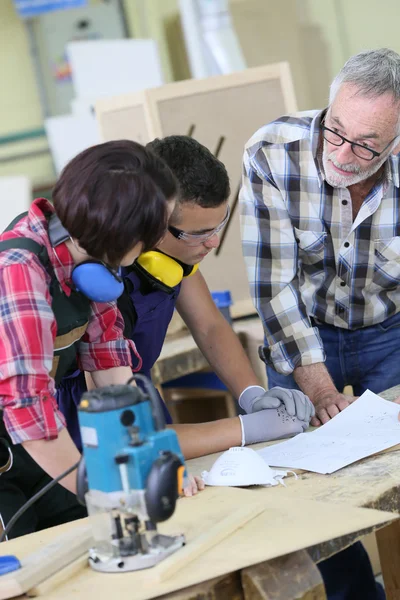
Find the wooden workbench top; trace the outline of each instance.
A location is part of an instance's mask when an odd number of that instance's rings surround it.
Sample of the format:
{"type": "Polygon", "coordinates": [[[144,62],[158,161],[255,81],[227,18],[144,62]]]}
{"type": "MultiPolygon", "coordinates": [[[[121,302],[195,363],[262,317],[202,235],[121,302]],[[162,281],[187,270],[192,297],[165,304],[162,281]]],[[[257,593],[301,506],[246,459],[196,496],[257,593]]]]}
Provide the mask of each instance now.
{"type": "MultiPolygon", "coordinates": [[[[314,564],[301,549],[306,547],[314,562],[318,562],[341,550],[366,533],[377,530],[388,522],[389,515],[361,509],[365,507],[399,513],[400,469],[400,451],[393,451],[365,459],[330,475],[301,472],[297,480],[293,477],[285,479],[285,487],[241,489],[229,488],[209,488],[192,499],[184,499],[178,503],[178,513],[163,525],[165,532],[178,532],[176,528],[184,530],[190,541],[206,530],[212,530],[212,524],[244,502],[260,503],[265,506],[265,511],[229,538],[197,559],[195,563],[179,574],[179,587],[183,591],[167,595],[169,600],[189,600],[211,598],[227,600],[226,591],[232,589],[232,598],[243,600],[305,598],[325,599],[324,590],[314,564]],[[265,591],[272,586],[280,581],[276,595],[265,591]],[[191,585],[200,579],[218,578],[205,584],[191,585]],[[227,574],[244,568],[240,579],[227,574]],[[271,557],[293,552],[276,560],[271,557]],[[287,576],[295,570],[297,579],[287,576]],[[305,595],[297,595],[301,585],[305,595]],[[291,581],[290,594],[285,587],[291,581]],[[244,595],[244,587],[253,591],[244,595]]],[[[120,600],[145,599],[170,592],[178,586],[176,581],[157,583],[156,571],[107,575],[86,568],[43,596],[44,600],[66,600],[72,597],[81,600],[94,596],[99,600],[108,600],[114,595],[120,600]]],[[[399,598],[398,580],[400,527],[398,520],[378,531],[377,535],[389,600],[399,598]]],[[[4,552],[23,556],[53,539],[57,532],[76,527],[78,523],[73,523],[12,541],[4,545],[4,552]]],[[[197,474],[209,469],[218,455],[187,461],[190,472],[197,474]]],[[[400,386],[383,394],[387,399],[397,398],[400,386]]],[[[255,450],[265,444],[257,444],[255,450]]]]}

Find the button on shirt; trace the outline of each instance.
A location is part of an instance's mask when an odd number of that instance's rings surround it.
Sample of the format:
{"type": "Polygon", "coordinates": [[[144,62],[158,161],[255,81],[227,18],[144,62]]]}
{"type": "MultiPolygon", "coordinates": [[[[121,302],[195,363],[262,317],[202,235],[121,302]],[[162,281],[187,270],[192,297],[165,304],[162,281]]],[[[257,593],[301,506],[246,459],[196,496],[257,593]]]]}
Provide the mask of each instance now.
{"type": "Polygon", "coordinates": [[[246,145],[244,156],[243,183],[240,197],[243,249],[252,297],[264,326],[268,346],[265,350],[265,361],[282,374],[289,374],[296,368],[325,360],[323,345],[317,328],[312,326],[310,318],[344,329],[355,329],[378,324],[400,310],[400,227],[399,204],[399,156],[390,155],[384,166],[384,173],[365,199],[353,223],[351,196],[347,188],[334,188],[326,182],[321,165],[320,149],[321,145],[319,125],[325,111],[311,111],[283,117],[257,131],[246,145]]]}
{"type": "MultiPolygon", "coordinates": [[[[55,401],[54,381],[49,374],[52,368],[54,344],[57,330],[57,324],[51,308],[50,277],[36,255],[27,250],[11,249],[0,252],[0,407],[3,411],[4,423],[13,442],[20,443],[29,440],[56,438],[59,430],[65,426],[65,420],[55,401]]],[[[93,303],[86,331],[80,342],[78,359],[81,369],[91,372],[121,366],[132,366],[131,350],[137,355],[134,343],[123,338],[123,321],[115,303],[93,303]]],[[[17,237],[27,237],[46,247],[50,262],[61,288],[69,296],[72,289],[68,286],[74,264],[66,245],[57,246],[57,260],[49,241],[47,215],[55,211],[46,199],[38,199],[32,204],[27,217],[23,218],[11,231],[0,235],[1,240],[17,237]]]]}

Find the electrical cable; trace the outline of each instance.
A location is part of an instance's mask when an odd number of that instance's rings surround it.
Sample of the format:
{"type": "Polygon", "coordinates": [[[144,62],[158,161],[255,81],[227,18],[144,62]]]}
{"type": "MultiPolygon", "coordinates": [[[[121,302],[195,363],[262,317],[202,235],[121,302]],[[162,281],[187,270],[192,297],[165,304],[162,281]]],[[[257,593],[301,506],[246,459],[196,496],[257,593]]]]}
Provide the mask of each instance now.
{"type": "Polygon", "coordinates": [[[78,468],[80,460],[78,462],[62,473],[54,479],[47,484],[26,502],[13,516],[10,520],[2,533],[0,537],[0,543],[5,541],[11,529],[19,518],[25,513],[27,509],[31,506],[41,497],[54,486],[62,479],[68,475],[73,471],[78,468]]]}

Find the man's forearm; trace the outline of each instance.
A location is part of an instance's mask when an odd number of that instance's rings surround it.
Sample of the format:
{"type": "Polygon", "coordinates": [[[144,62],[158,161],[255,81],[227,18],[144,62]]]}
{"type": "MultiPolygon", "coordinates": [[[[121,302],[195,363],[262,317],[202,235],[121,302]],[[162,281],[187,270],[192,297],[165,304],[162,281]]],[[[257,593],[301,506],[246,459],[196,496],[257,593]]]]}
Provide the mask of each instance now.
{"type": "Polygon", "coordinates": [[[229,418],[206,423],[192,424],[177,424],[169,427],[176,431],[181,449],[186,460],[213,453],[224,451],[233,446],[240,446],[242,441],[242,432],[239,417],[229,418]]]}
{"type": "MultiPolygon", "coordinates": [[[[54,440],[47,441],[43,439],[23,442],[22,445],[34,460],[51,478],[55,478],[79,461],[81,456],[79,452],[66,429],[62,429],[59,433],[58,438],[54,440]]],[[[61,480],[60,484],[71,492],[76,493],[76,470],[61,480]]]]}
{"type": "Polygon", "coordinates": [[[195,340],[200,349],[218,376],[227,386],[233,395],[238,398],[243,390],[247,387],[253,385],[261,385],[238,338],[227,322],[224,321],[210,332],[195,336],[195,340]]]}
{"type": "Polygon", "coordinates": [[[305,394],[309,397],[314,404],[323,396],[330,393],[337,393],[338,391],[324,363],[317,363],[309,365],[297,367],[293,373],[294,378],[297,384],[303,392],[305,394]]]}

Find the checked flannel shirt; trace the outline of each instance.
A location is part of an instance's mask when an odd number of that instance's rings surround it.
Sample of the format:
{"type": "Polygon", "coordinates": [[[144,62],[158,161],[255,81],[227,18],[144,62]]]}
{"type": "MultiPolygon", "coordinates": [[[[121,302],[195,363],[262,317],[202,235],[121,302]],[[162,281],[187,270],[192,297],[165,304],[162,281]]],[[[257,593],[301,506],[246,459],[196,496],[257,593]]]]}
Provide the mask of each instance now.
{"type": "Polygon", "coordinates": [[[243,180],[240,200],[243,250],[252,297],[263,324],[267,342],[264,352],[266,362],[278,372],[288,375],[297,367],[325,361],[325,353],[318,329],[309,318],[344,329],[356,329],[378,324],[400,311],[400,268],[399,155],[390,155],[384,166],[384,173],[366,198],[353,223],[350,192],[345,188],[333,188],[325,181],[320,158],[321,139],[319,125],[325,111],[311,111],[283,117],[257,131],[245,146],[243,180]]]}
{"type": "MultiPolygon", "coordinates": [[[[0,251],[0,407],[3,411],[4,424],[13,442],[20,443],[29,440],[54,439],[65,425],[65,420],[56,403],[54,381],[49,374],[52,368],[54,343],[57,327],[51,307],[51,298],[49,290],[50,277],[36,255],[24,249],[12,249],[0,251]]],[[[78,359],[81,369],[89,372],[121,366],[132,366],[131,351],[138,356],[134,343],[123,338],[124,323],[115,303],[93,303],[87,329],[79,344],[79,354],[78,359]]],[[[37,199],[32,204],[28,214],[11,231],[1,235],[0,240],[21,236],[30,238],[46,247],[50,261],[62,290],[69,296],[71,289],[68,285],[74,264],[66,245],[62,244],[56,247],[58,261],[49,242],[47,221],[44,213],[55,212],[50,203],[44,199],[37,199]]]]}

